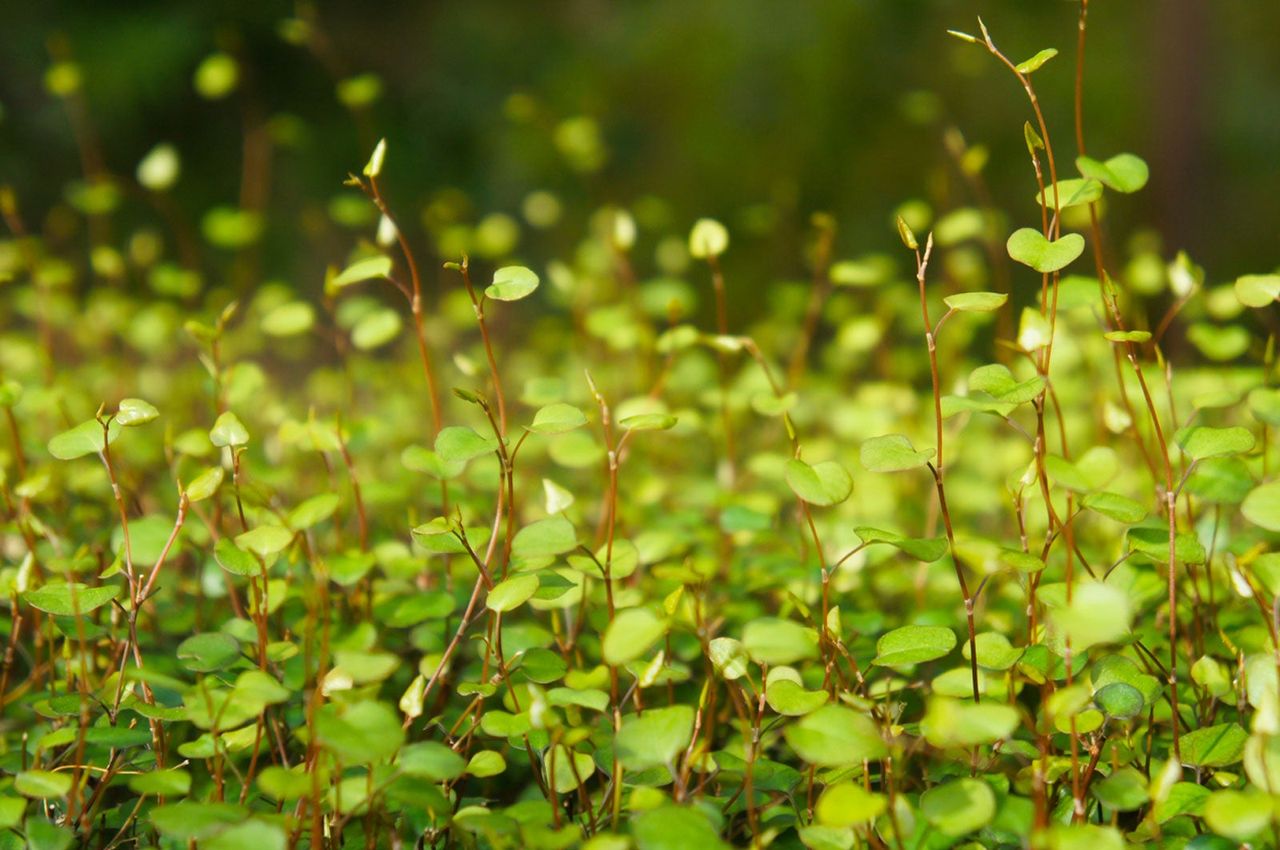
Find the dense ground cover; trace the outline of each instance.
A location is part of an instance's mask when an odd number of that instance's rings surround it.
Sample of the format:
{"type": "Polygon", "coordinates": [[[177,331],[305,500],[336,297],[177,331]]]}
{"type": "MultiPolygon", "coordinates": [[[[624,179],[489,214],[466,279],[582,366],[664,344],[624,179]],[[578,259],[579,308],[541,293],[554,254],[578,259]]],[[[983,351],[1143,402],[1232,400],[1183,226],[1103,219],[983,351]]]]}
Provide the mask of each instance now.
{"type": "MultiPolygon", "coordinates": [[[[267,222],[245,210],[218,209],[202,220],[202,239],[229,257],[223,282],[204,283],[163,229],[112,226],[149,200],[162,216],[180,165],[172,148],[157,147],[130,178],[85,181],[39,232],[12,191],[0,196],[9,236],[0,244],[4,547],[0,847],[641,847],[761,846],[831,848],[1274,846],[1279,785],[1280,486],[1269,428],[1280,423],[1273,334],[1280,275],[1260,273],[1231,281],[1109,229],[1110,213],[1147,184],[1147,165],[1135,154],[1085,151],[1084,28],[1077,56],[1006,57],[983,25],[955,37],[1007,73],[1003,95],[1026,103],[1024,196],[992,199],[983,179],[986,151],[951,133],[945,154],[974,203],[881,203],[903,246],[895,255],[836,253],[838,221],[817,213],[797,259],[810,279],[777,288],[722,272],[734,235],[711,218],[676,228],[619,206],[598,209],[571,254],[531,270],[500,233],[447,234],[484,260],[446,255],[440,275],[415,223],[396,219],[394,174],[412,154],[380,144],[347,181],[349,200],[376,213],[343,264],[315,285],[244,282],[243,265],[267,222]],[[1076,126],[1049,127],[1034,90],[1037,73],[1078,62],[1076,126]],[[733,299],[768,301],[766,317],[744,328],[729,323],[733,299]]],[[[236,77],[228,56],[202,66],[196,85],[213,94],[236,77]]],[[[76,111],[76,68],[59,65],[48,83],[76,111]]],[[[555,204],[548,195],[526,211],[532,220],[555,204]]]]}

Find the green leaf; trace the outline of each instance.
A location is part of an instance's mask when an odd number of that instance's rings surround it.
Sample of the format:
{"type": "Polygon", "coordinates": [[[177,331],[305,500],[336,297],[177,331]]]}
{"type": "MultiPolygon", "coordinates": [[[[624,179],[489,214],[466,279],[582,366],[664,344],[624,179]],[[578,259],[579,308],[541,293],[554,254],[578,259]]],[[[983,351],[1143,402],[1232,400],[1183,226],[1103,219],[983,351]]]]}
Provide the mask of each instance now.
{"type": "Polygon", "coordinates": [[[1113,682],[1098,689],[1094,695],[1094,703],[1110,717],[1122,719],[1130,719],[1139,715],[1145,707],[1145,699],[1141,691],[1133,685],[1123,682],[1113,682]]]}
{"type": "Polygon", "coordinates": [[[405,734],[398,714],[383,702],[361,701],[344,706],[326,705],[317,714],[315,724],[316,740],[346,765],[366,764],[387,759],[394,755],[403,743],[405,734]]]}
{"type": "Polygon", "coordinates": [[[1135,768],[1120,768],[1104,779],[1098,780],[1091,785],[1091,791],[1104,806],[1115,811],[1135,811],[1150,802],[1147,779],[1135,768]]]}
{"type": "Polygon", "coordinates": [[[1206,825],[1216,833],[1242,843],[1262,833],[1274,820],[1272,798],[1259,790],[1251,788],[1245,791],[1225,790],[1212,793],[1205,802],[1203,817],[1206,825]]]}
{"type": "Polygon", "coordinates": [[[530,431],[540,434],[560,434],[581,427],[587,423],[586,417],[578,407],[563,403],[554,403],[538,410],[530,427],[530,431]]]}
{"type": "Polygon", "coordinates": [[[872,438],[863,443],[860,449],[860,457],[862,465],[871,472],[890,472],[907,470],[922,467],[935,455],[934,449],[915,450],[906,436],[893,434],[872,438]]]}
{"type": "Polygon", "coordinates": [[[1248,405],[1254,418],[1269,425],[1280,425],[1280,389],[1264,387],[1259,387],[1252,390],[1248,396],[1248,405]]]}
{"type": "Polygon", "coordinates": [[[1035,200],[1037,205],[1052,210],[1056,208],[1062,210],[1078,206],[1084,206],[1098,201],[1103,196],[1103,185],[1095,179],[1067,178],[1045,187],[1044,191],[1036,193],[1035,200]]]}
{"type": "Polygon", "coordinates": [[[783,730],[788,745],[806,762],[821,767],[844,767],[861,766],[863,761],[879,759],[888,754],[888,749],[875,723],[868,717],[842,705],[829,704],[806,716],[783,730]]]}
{"type": "Polygon", "coordinates": [[[215,494],[225,477],[225,473],[223,467],[211,467],[204,470],[189,482],[185,490],[189,502],[197,502],[205,500],[215,494]]]}
{"type": "Polygon", "coordinates": [[[1054,850],[1126,850],[1127,845],[1121,832],[1114,828],[1090,824],[1056,824],[1049,829],[1045,846],[1054,850]]]}
{"type": "Polygon", "coordinates": [[[182,843],[195,843],[211,837],[246,818],[247,810],[240,806],[228,803],[183,801],[151,809],[149,817],[156,830],[166,837],[182,843]]]}
{"type": "Polygon", "coordinates": [[[444,460],[434,451],[418,445],[412,445],[407,447],[402,451],[400,459],[403,466],[410,471],[425,473],[437,479],[444,480],[457,476],[465,467],[465,462],[444,460]]]}
{"type": "Polygon", "coordinates": [[[1108,517],[1118,522],[1129,524],[1139,522],[1147,516],[1147,509],[1139,503],[1122,495],[1109,492],[1097,492],[1088,494],[1080,501],[1083,507],[1108,517]]]}
{"type": "Polygon", "coordinates": [[[484,437],[469,427],[461,426],[449,426],[442,429],[436,437],[434,446],[436,455],[443,461],[462,463],[482,455],[493,453],[498,449],[497,439],[493,437],[484,437]]]}
{"type": "Polygon", "coordinates": [[[1058,55],[1058,51],[1053,48],[1047,48],[1039,51],[1032,57],[1016,65],[1017,71],[1024,75],[1032,73],[1040,68],[1051,59],[1058,55]]]}
{"type": "Polygon", "coordinates": [[[689,255],[697,259],[705,259],[723,254],[729,243],[729,234],[726,228],[718,221],[708,218],[702,218],[695,222],[691,230],[689,238],[689,255]]]}
{"type": "Polygon", "coordinates": [[[121,429],[120,423],[114,419],[109,423],[104,435],[103,425],[96,420],[92,419],[81,423],[73,428],[59,434],[49,441],[48,450],[52,456],[60,460],[69,460],[101,452],[118,437],[121,429]]]}
{"type": "Polygon", "coordinates": [[[73,781],[73,774],[68,771],[57,772],[42,770],[30,770],[18,773],[14,779],[14,789],[24,796],[38,799],[61,798],[66,796],[71,789],[73,781]]]}
{"type": "Polygon", "coordinates": [[[158,418],[159,412],[153,405],[141,399],[133,398],[121,399],[115,419],[122,426],[129,427],[148,423],[158,418]]]}
{"type": "Polygon", "coordinates": [[[330,518],[336,510],[341,498],[335,493],[324,493],[307,499],[297,506],[289,513],[288,524],[291,529],[298,530],[308,529],[330,518]]]}
{"type": "Polygon", "coordinates": [[[907,538],[895,532],[876,528],[861,526],[853,530],[863,544],[885,543],[891,545],[918,560],[931,563],[943,557],[948,551],[948,545],[945,537],[935,538],[907,538]]]}
{"type": "Polygon", "coordinates": [[[139,794],[149,794],[161,796],[185,796],[191,789],[191,776],[187,771],[176,768],[139,774],[130,778],[128,785],[131,790],[139,794]]]}
{"type": "Polygon", "coordinates": [[[798,673],[790,667],[780,666],[770,669],[766,681],[766,699],[769,706],[777,713],[786,716],[802,716],[820,708],[828,701],[828,694],[823,690],[812,691],[805,689],[798,673]]]}
{"type": "Polygon", "coordinates": [[[825,826],[844,829],[865,824],[876,818],[887,808],[887,798],[882,794],[870,792],[854,782],[842,782],[828,786],[819,799],[814,812],[819,823],[825,826]]]}
{"type": "Polygon", "coordinates": [[[966,292],[945,297],[944,302],[950,309],[962,312],[989,312],[997,310],[1007,302],[1009,296],[1005,293],[989,292],[966,292]]]}
{"type": "Polygon", "coordinates": [[[605,630],[602,642],[602,655],[605,662],[612,666],[620,666],[644,655],[654,643],[667,633],[668,621],[645,606],[618,611],[605,630]]]}
{"type": "Polygon", "coordinates": [[[1007,367],[999,364],[991,364],[974,369],[969,375],[969,390],[986,393],[1002,403],[1017,405],[1032,401],[1044,391],[1045,384],[1042,376],[1036,375],[1024,381],[1018,381],[1007,367]]]}
{"type": "Polygon", "coordinates": [[[818,657],[818,632],[814,629],[785,619],[773,617],[757,617],[747,622],[743,630],[742,645],[753,661],[771,666],[792,664],[798,661],[818,657]]]}
{"type": "Polygon", "coordinates": [[[1252,274],[1239,277],[1234,284],[1234,288],[1237,298],[1244,306],[1252,308],[1262,308],[1273,304],[1280,296],[1280,274],[1252,274]]]}
{"type": "Polygon", "coordinates": [[[678,421],[677,417],[667,414],[655,413],[639,414],[621,418],[618,424],[627,431],[670,430],[678,421]]]}
{"type": "Polygon", "coordinates": [[[300,766],[288,769],[275,765],[270,765],[262,770],[257,777],[257,786],[270,798],[281,801],[297,800],[308,795],[311,790],[311,776],[300,766]]]}
{"type": "Polygon", "coordinates": [[[502,774],[506,768],[506,762],[500,753],[490,750],[482,750],[472,756],[466,767],[466,773],[479,778],[485,778],[502,774]]]}
{"type": "Polygon", "coordinates": [[[981,779],[973,778],[960,778],[934,787],[925,792],[920,799],[920,809],[926,820],[937,830],[950,837],[959,837],[979,829],[991,821],[996,811],[996,798],[991,786],[981,779]]]}
{"type": "Polygon", "coordinates": [[[536,574],[528,573],[523,573],[511,577],[495,585],[489,593],[486,599],[486,606],[491,610],[497,612],[506,612],[517,608],[533,596],[539,586],[539,579],[536,574]]]}
{"type": "Polygon", "coordinates": [[[1247,453],[1253,449],[1255,442],[1253,434],[1248,430],[1239,426],[1222,428],[1202,426],[1191,426],[1180,429],[1175,435],[1175,439],[1185,455],[1195,461],[1213,457],[1247,453]]]}
{"type": "Polygon", "coordinates": [[[1142,159],[1132,154],[1123,153],[1112,157],[1103,162],[1084,156],[1078,157],[1076,161],[1077,168],[1084,177],[1097,180],[1107,187],[1122,193],[1135,193],[1145,186],[1149,178],[1149,168],[1142,159]]]}
{"type": "MultiPolygon", "coordinates": [[[[719,839],[718,832],[701,809],[665,804],[636,815],[631,827],[635,842],[636,850],[688,850],[693,847],[702,850],[728,850],[729,845],[719,839]]],[[[599,850],[618,850],[625,845],[616,843],[602,846],[599,850]]]]}
{"type": "Polygon", "coordinates": [[[255,850],[285,850],[288,840],[284,828],[275,823],[268,823],[262,820],[245,820],[232,825],[200,843],[201,850],[240,850],[251,847],[255,850]]]}
{"type": "Polygon", "coordinates": [[[966,747],[991,743],[1011,737],[1019,724],[1019,711],[1012,706],[985,701],[977,704],[964,700],[935,697],[930,702],[920,728],[926,739],[936,747],[966,747]]]}
{"type": "Polygon", "coordinates": [[[1132,607],[1126,593],[1114,585],[1100,582],[1087,582],[1075,588],[1071,603],[1051,612],[1051,618],[1058,628],[1070,639],[1075,650],[1082,651],[1098,644],[1115,642],[1128,634],[1132,615],[1132,607]]]}
{"type": "Polygon", "coordinates": [[[439,517],[427,523],[414,527],[411,531],[414,540],[427,551],[438,554],[452,554],[465,552],[466,548],[455,532],[456,526],[449,520],[443,517],[439,517]]]}
{"type": "Polygon", "coordinates": [[[356,349],[363,351],[374,350],[394,340],[404,325],[399,313],[389,308],[380,308],[365,314],[356,323],[351,332],[352,343],[356,349]]]}
{"type": "Polygon", "coordinates": [[[689,744],[692,737],[694,718],[694,709],[686,705],[676,705],[667,707],[647,709],[643,715],[630,715],[625,718],[616,736],[615,747],[623,766],[629,770],[644,770],[651,767],[674,764],[677,757],[689,744]]]}
{"type": "Polygon", "coordinates": [[[1019,550],[1004,548],[999,552],[999,558],[1002,563],[1024,573],[1034,573],[1043,570],[1046,565],[1039,557],[1019,550]]]}
{"type": "Polygon", "coordinates": [[[378,255],[356,261],[332,278],[329,282],[331,288],[340,289],[369,280],[388,277],[392,269],[392,262],[389,257],[378,255]]]}
{"type": "Polygon", "coordinates": [[[1149,341],[1152,337],[1151,332],[1134,330],[1132,331],[1109,331],[1104,334],[1104,338],[1112,342],[1123,343],[1134,343],[1141,344],[1149,341]]]}
{"type": "Polygon", "coordinates": [[[308,302],[294,301],[282,304],[274,308],[262,318],[260,326],[265,334],[275,337],[289,337],[305,333],[313,327],[315,319],[315,310],[308,302]]]}
{"type": "Polygon", "coordinates": [[[910,251],[916,251],[919,246],[917,238],[903,216],[897,215],[895,222],[899,236],[904,246],[910,251]]]}
{"type": "Polygon", "coordinates": [[[217,447],[234,447],[246,445],[250,438],[247,430],[236,414],[230,411],[226,411],[219,416],[208,434],[212,444],[217,447]]]}
{"type": "Polygon", "coordinates": [[[236,87],[239,77],[239,69],[235,59],[227,53],[215,52],[206,57],[196,69],[193,80],[194,87],[202,97],[212,100],[220,99],[230,94],[236,87]]]}
{"type": "MultiPolygon", "coordinates": [[[[985,632],[975,635],[978,665],[986,669],[1003,671],[1009,669],[1022,657],[1023,649],[1012,646],[1007,637],[997,632],[985,632]]],[[[971,658],[968,642],[961,643],[962,654],[967,659],[971,658]]]]}
{"type": "MultiPolygon", "coordinates": [[[[1129,546],[1158,563],[1167,563],[1169,555],[1168,532],[1166,525],[1146,525],[1130,528],[1126,535],[1129,546]]],[[[1194,533],[1178,532],[1175,538],[1175,558],[1178,562],[1197,564],[1204,563],[1206,556],[1204,547],[1194,533]]]]}
{"type": "Polygon", "coordinates": [[[1239,510],[1249,522],[1268,531],[1280,531],[1280,481],[1268,481],[1268,483],[1259,485],[1250,490],[1239,510]]]}
{"type": "Polygon", "coordinates": [[[434,782],[440,782],[454,779],[462,775],[467,766],[463,757],[445,744],[433,741],[424,741],[411,744],[402,749],[397,760],[397,765],[404,774],[434,782]]]}
{"type": "Polygon", "coordinates": [[[853,483],[849,473],[836,461],[826,461],[811,465],[799,459],[789,459],[785,468],[786,481],[795,494],[808,503],[820,506],[828,506],[837,504],[846,500],[852,491],[853,483]]]}
{"type": "Polygon", "coordinates": [[[231,635],[220,632],[208,632],[194,635],[184,640],[177,648],[176,655],[182,666],[191,671],[205,673],[217,671],[229,667],[241,657],[239,642],[231,635]]]}
{"type": "Polygon", "coordinates": [[[232,538],[223,537],[215,544],[214,555],[216,562],[225,570],[233,574],[244,576],[260,576],[262,572],[262,566],[250,553],[240,548],[232,538]]]}
{"type": "Polygon", "coordinates": [[[543,759],[544,775],[551,777],[554,790],[560,794],[567,794],[574,791],[588,779],[595,771],[595,764],[590,754],[573,750],[560,743],[544,752],[543,759]]]}
{"type": "Polygon", "coordinates": [[[528,268],[521,266],[505,266],[497,269],[494,274],[492,283],[485,289],[485,294],[488,298],[501,301],[514,301],[522,299],[533,293],[539,285],[538,275],[528,268]]]}
{"type": "Polygon", "coordinates": [[[1067,234],[1052,242],[1047,239],[1038,231],[1032,228],[1021,228],[1010,236],[1007,243],[1007,250],[1012,259],[1042,273],[1046,274],[1061,270],[1067,266],[1082,254],[1085,246],[1084,238],[1078,234],[1067,234]]]}
{"type": "Polygon", "coordinates": [[[942,658],[955,648],[957,640],[954,632],[947,627],[911,625],[892,630],[881,637],[877,642],[877,654],[872,663],[879,666],[907,666],[942,658]]]}
{"type": "Polygon", "coordinates": [[[362,172],[365,176],[376,179],[381,173],[385,159],[386,150],[387,146],[385,138],[381,138],[375,146],[370,158],[364,167],[362,172]]]}
{"type": "Polygon", "coordinates": [[[236,546],[265,560],[287,548],[293,541],[295,532],[278,525],[262,525],[240,534],[235,537],[236,546]]]}
{"type": "Polygon", "coordinates": [[[1238,723],[1223,723],[1208,727],[1195,729],[1183,735],[1179,741],[1183,763],[1195,767],[1225,767],[1239,762],[1243,756],[1249,735],[1238,723]]]}
{"type": "Polygon", "coordinates": [[[572,524],[560,514],[528,524],[519,530],[512,541],[512,554],[524,558],[551,557],[574,550],[578,546],[576,532],[572,524]]]}
{"type": "Polygon", "coordinates": [[[117,585],[110,585],[91,587],[81,583],[52,582],[23,594],[24,601],[41,611],[58,616],[74,616],[78,613],[82,615],[109,603],[119,595],[122,588],[117,585]]]}
{"type": "Polygon", "coordinates": [[[748,674],[750,659],[742,643],[734,638],[724,637],[717,637],[710,641],[708,647],[708,655],[717,673],[727,680],[732,681],[748,674]]]}
{"type": "Polygon", "coordinates": [[[257,211],[226,206],[220,206],[209,210],[201,220],[201,232],[210,244],[229,251],[241,250],[257,242],[263,231],[264,222],[262,214],[257,211]]]}

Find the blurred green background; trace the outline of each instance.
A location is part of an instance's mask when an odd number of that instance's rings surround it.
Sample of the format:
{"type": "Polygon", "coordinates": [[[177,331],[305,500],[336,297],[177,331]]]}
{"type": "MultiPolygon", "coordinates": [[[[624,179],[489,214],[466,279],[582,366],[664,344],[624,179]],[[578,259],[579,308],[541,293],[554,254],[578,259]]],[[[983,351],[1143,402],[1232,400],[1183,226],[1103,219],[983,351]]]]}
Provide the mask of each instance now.
{"type": "MultiPolygon", "coordinates": [[[[476,224],[505,253],[534,263],[574,249],[593,211],[609,203],[633,208],[644,232],[681,234],[701,214],[722,218],[735,234],[729,271],[757,286],[806,274],[802,251],[812,211],[827,210],[839,221],[838,257],[891,247],[893,208],[910,198],[924,198],[939,212],[975,201],[942,143],[948,126],[991,153],[985,176],[993,200],[1018,224],[1037,219],[1020,125],[1030,114],[1017,82],[985,52],[946,36],[948,27],[975,31],[979,13],[1015,62],[1049,46],[1062,53],[1035,75],[1064,172],[1075,155],[1072,101],[1078,4],[1067,0],[447,0],[420,3],[122,2],[8,3],[0,49],[0,177],[15,188],[30,228],[72,245],[84,235],[65,207],[85,173],[116,175],[124,189],[111,240],[158,216],[131,185],[137,164],[158,142],[175,146],[183,167],[160,212],[194,244],[207,211],[216,207],[261,209],[264,229],[251,274],[290,281],[303,292],[319,292],[326,263],[341,263],[358,235],[370,235],[373,221],[358,194],[340,185],[347,171],[358,171],[381,135],[390,147],[383,183],[407,231],[430,255],[474,245],[476,224]],[[192,81],[203,61],[219,51],[234,58],[239,80],[220,98],[201,97],[192,81]],[[65,102],[50,93],[47,72],[61,60],[79,67],[83,94],[65,102]]],[[[1148,223],[1161,234],[1160,255],[1185,247],[1215,282],[1275,266],[1280,186],[1280,3],[1246,0],[1096,0],[1091,4],[1085,113],[1089,152],[1104,157],[1127,149],[1146,158],[1153,171],[1148,189],[1114,204],[1115,234],[1148,223]]],[[[229,252],[188,246],[187,260],[212,278],[227,273],[229,252]]],[[[651,239],[636,265],[647,275],[653,268],[651,239]]]]}

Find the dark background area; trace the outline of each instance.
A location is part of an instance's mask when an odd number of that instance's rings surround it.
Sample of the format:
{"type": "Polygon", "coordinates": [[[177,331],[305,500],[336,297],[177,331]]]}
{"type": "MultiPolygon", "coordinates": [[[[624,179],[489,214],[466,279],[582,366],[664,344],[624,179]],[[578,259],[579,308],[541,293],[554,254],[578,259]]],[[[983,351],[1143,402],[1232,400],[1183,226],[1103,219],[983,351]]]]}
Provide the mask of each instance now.
{"type": "MultiPolygon", "coordinates": [[[[261,273],[313,290],[324,263],[340,258],[353,242],[324,219],[347,171],[359,171],[378,136],[387,136],[391,150],[383,182],[413,238],[428,242],[419,213],[435,202],[426,220],[469,222],[494,211],[519,216],[528,191],[548,188],[565,206],[564,222],[546,237],[521,237],[534,259],[571,248],[593,208],[656,196],[669,202],[651,217],[681,236],[700,214],[721,217],[735,233],[735,263],[749,264],[759,282],[802,272],[799,247],[811,211],[828,210],[839,220],[838,255],[853,255],[892,244],[892,208],[911,197],[930,197],[941,208],[973,201],[938,190],[938,174],[948,167],[941,134],[950,125],[992,152],[987,174],[994,202],[1016,217],[1034,218],[1033,186],[1020,128],[1031,113],[1013,78],[982,50],[946,36],[947,27],[975,32],[979,13],[1014,62],[1050,46],[1062,53],[1035,75],[1064,172],[1075,155],[1072,112],[1077,4],[1068,0],[600,0],[443,0],[423,3],[107,2],[7,3],[0,53],[0,179],[14,186],[32,225],[39,228],[83,171],[67,109],[42,83],[54,57],[71,58],[83,69],[88,123],[107,172],[130,179],[140,158],[161,140],[177,146],[184,166],[173,200],[192,222],[214,205],[265,204],[267,228],[261,273]],[[242,83],[232,96],[211,102],[194,94],[191,76],[204,57],[220,49],[241,61],[242,83]],[[596,168],[577,169],[556,145],[557,128],[578,115],[597,121],[605,154],[596,168]],[[371,105],[350,110],[334,94],[339,79],[376,73],[383,91],[371,105]],[[267,133],[268,164],[252,166],[257,191],[244,186],[245,128],[267,133]],[[281,38],[283,20],[311,21],[306,45],[281,38]]],[[[1149,224],[1162,233],[1164,257],[1185,247],[1215,282],[1274,266],[1280,226],[1280,3],[1251,0],[1096,0],[1091,4],[1085,110],[1089,152],[1102,157],[1131,150],[1151,163],[1151,185],[1116,211],[1126,225],[1149,224]]]]}

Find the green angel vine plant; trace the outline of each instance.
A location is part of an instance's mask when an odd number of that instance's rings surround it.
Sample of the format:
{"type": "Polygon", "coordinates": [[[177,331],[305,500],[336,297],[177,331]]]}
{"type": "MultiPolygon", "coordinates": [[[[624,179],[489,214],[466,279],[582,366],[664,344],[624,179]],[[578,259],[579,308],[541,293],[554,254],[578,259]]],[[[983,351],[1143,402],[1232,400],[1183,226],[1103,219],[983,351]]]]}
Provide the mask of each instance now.
{"type": "MultiPolygon", "coordinates": [[[[738,326],[731,305],[769,282],[736,279],[729,228],[706,217],[678,236],[614,206],[598,211],[573,252],[538,267],[515,252],[447,252],[397,215],[385,141],[346,186],[371,212],[366,238],[334,258],[322,285],[239,287],[253,266],[263,207],[215,210],[176,260],[161,259],[153,236],[111,241],[126,179],[97,168],[71,192],[91,229],[90,257],[32,230],[14,192],[2,191],[0,341],[1,604],[0,848],[715,848],[1274,848],[1280,826],[1280,493],[1271,428],[1280,424],[1274,333],[1280,274],[1260,272],[1221,285],[1183,253],[1169,260],[1115,233],[1108,212],[1147,183],[1147,165],[1130,152],[1095,158],[1084,144],[1088,0],[1079,3],[1072,132],[1048,119],[1035,82],[1066,63],[1052,48],[1016,63],[984,24],[953,36],[987,56],[1025,107],[1026,192],[999,214],[983,177],[984,150],[944,127],[939,180],[959,188],[900,205],[895,226],[906,253],[842,255],[834,218],[813,216],[806,281],[765,318],[738,326]],[[205,283],[206,246],[229,256],[227,285],[205,283]],[[639,249],[653,244],[667,260],[659,275],[639,249]]],[[[162,203],[181,171],[176,149],[160,145],[139,165],[133,193],[162,203]]],[[[235,56],[218,53],[196,75],[203,97],[225,97],[237,84],[235,56]]],[[[86,117],[73,64],[51,70],[50,91],[86,117]]],[[[340,88],[357,106],[367,85],[347,79],[340,88]]]]}

